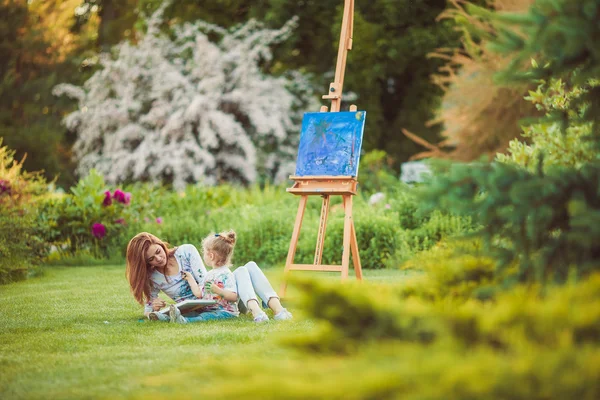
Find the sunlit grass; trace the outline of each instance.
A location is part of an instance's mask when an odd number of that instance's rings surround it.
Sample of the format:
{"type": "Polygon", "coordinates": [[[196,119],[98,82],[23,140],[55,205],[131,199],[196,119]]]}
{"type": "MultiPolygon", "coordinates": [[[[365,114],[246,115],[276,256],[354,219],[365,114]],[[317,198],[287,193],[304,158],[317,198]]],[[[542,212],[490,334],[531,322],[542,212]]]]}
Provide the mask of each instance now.
{"type": "MultiPolygon", "coordinates": [[[[143,398],[160,393],[166,397],[180,379],[182,385],[202,386],[211,382],[188,382],[173,375],[169,371],[196,370],[217,365],[224,365],[244,354],[248,354],[248,363],[265,364],[272,360],[280,362],[297,357],[293,351],[279,344],[278,335],[307,332],[314,327],[313,322],[304,319],[293,303],[294,289],[290,288],[286,305],[296,316],[295,320],[257,325],[246,314],[235,320],[184,325],[147,321],[141,317],[141,307],[134,301],[125,278],[123,266],[104,266],[100,267],[48,267],[44,275],[21,282],[0,287],[0,399],[31,398],[49,399],[127,397],[143,398]],[[165,380],[175,380],[165,385],[165,380]]],[[[392,284],[401,282],[406,275],[404,271],[379,270],[364,272],[366,280],[392,284]]],[[[281,269],[270,269],[265,272],[279,291],[281,269]]],[[[330,280],[338,280],[340,274],[293,272],[297,274],[311,275],[330,280]]],[[[180,394],[186,390],[176,390],[180,394]]]]}

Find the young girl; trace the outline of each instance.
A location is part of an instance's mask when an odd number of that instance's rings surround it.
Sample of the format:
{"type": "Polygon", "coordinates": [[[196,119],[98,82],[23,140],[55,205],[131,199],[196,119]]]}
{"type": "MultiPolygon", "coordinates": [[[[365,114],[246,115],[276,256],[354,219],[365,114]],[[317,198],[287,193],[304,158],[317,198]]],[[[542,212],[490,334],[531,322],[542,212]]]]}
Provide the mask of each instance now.
{"type": "Polygon", "coordinates": [[[188,283],[194,295],[198,298],[216,301],[216,304],[206,307],[196,316],[182,316],[178,308],[173,305],[170,306],[169,313],[171,322],[183,323],[225,319],[237,317],[239,313],[237,304],[238,296],[235,278],[229,267],[236,240],[236,233],[232,230],[218,234],[210,235],[202,241],[204,263],[213,268],[205,274],[203,287],[200,288],[194,276],[189,271],[181,271],[182,276],[188,283]]]}

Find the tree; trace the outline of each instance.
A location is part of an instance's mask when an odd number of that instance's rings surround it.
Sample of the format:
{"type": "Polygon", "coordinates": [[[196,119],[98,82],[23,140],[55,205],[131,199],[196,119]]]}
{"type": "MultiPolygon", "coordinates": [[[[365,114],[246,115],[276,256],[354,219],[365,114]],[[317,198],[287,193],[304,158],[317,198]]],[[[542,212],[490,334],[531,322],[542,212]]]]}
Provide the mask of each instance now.
{"type": "MultiPolygon", "coordinates": [[[[501,163],[486,163],[456,164],[450,167],[448,173],[440,175],[424,190],[424,198],[429,204],[472,216],[482,226],[481,233],[489,248],[508,265],[512,262],[518,267],[512,277],[522,281],[566,280],[572,271],[582,275],[598,269],[600,233],[600,160],[596,155],[584,162],[575,164],[554,159],[554,166],[545,171],[541,162],[533,172],[523,167],[501,163]]],[[[557,122],[559,127],[548,134],[574,136],[570,129],[589,128],[589,135],[581,140],[589,140],[596,149],[600,147],[600,55],[595,38],[600,37],[600,0],[585,0],[575,3],[568,0],[537,0],[526,14],[500,14],[473,7],[468,11],[498,24],[497,35],[492,42],[496,51],[512,55],[507,67],[496,77],[505,81],[541,81],[553,84],[561,80],[572,90],[568,92],[568,102],[563,102],[562,107],[549,107],[551,111],[540,122],[557,122]]],[[[540,93],[541,99],[551,103],[562,94],[558,93],[540,93]]]]}
{"type": "Polygon", "coordinates": [[[248,183],[257,181],[260,174],[274,179],[289,173],[296,150],[295,138],[299,129],[300,110],[304,110],[310,100],[308,87],[301,74],[290,72],[286,78],[262,74],[260,64],[272,60],[270,46],[287,38],[292,30],[293,21],[276,30],[268,30],[254,20],[230,30],[202,22],[174,26],[170,35],[160,32],[163,12],[171,3],[166,1],[149,19],[147,33],[137,38],[137,43],[123,42],[114,49],[114,56],[103,54],[100,63],[103,67],[81,87],[65,84],[56,87],[55,94],[66,94],[79,100],[79,109],[65,117],[66,126],[78,135],[73,150],[78,163],[77,173],[82,176],[96,168],[111,183],[138,180],[171,183],[178,189],[190,182],[217,183],[224,180],[248,183]]]}
{"type": "Polygon", "coordinates": [[[58,183],[66,186],[72,181],[69,140],[60,124],[61,117],[69,105],[66,100],[59,101],[51,95],[51,88],[60,80],[77,75],[79,62],[72,59],[70,55],[80,49],[88,38],[87,31],[82,31],[79,35],[75,35],[67,28],[74,18],[73,10],[78,0],[63,1],[56,0],[27,4],[22,1],[7,1],[0,3],[0,36],[5,39],[0,43],[0,137],[4,137],[4,144],[15,150],[19,159],[28,154],[23,167],[28,170],[45,170],[46,177],[51,179],[59,174],[58,183]]]}
{"type": "MultiPolygon", "coordinates": [[[[355,5],[354,48],[349,52],[345,80],[345,108],[352,102],[368,112],[364,146],[366,150],[384,149],[396,159],[395,167],[419,150],[418,146],[400,133],[402,128],[412,129],[430,140],[437,139],[440,126],[425,127],[425,122],[433,117],[443,91],[429,79],[443,63],[442,60],[427,58],[429,53],[441,47],[459,46],[460,33],[453,29],[454,20],[436,21],[437,16],[446,8],[446,0],[375,0],[368,2],[357,1],[355,5]]],[[[280,26],[293,17],[298,17],[298,27],[287,40],[274,46],[275,62],[262,67],[275,74],[291,69],[309,73],[315,86],[324,94],[333,78],[336,60],[344,0],[307,0],[299,2],[284,0],[211,0],[204,2],[201,8],[192,0],[183,0],[165,10],[166,14],[176,20],[189,21],[199,17],[228,27],[252,17],[262,20],[271,27],[280,26]]],[[[143,0],[140,6],[141,10],[154,9],[161,0],[143,0]]]]}
{"type": "Polygon", "coordinates": [[[123,0],[119,1],[111,0],[79,0],[75,12],[76,20],[70,26],[74,32],[80,32],[91,24],[96,33],[96,38],[94,47],[102,51],[109,51],[112,46],[115,45],[125,38],[130,37],[133,33],[133,26],[137,18],[138,9],[136,7],[136,1],[130,0],[123,0]]]}
{"type": "MultiPolygon", "coordinates": [[[[364,144],[366,150],[383,149],[396,159],[395,167],[418,151],[419,147],[400,133],[402,128],[413,130],[429,140],[437,139],[440,126],[425,127],[425,122],[433,118],[435,109],[439,106],[442,90],[430,81],[430,75],[443,65],[443,60],[428,59],[428,54],[441,47],[454,47],[458,45],[460,34],[453,29],[454,22],[450,20],[437,21],[437,16],[446,8],[446,0],[374,0],[369,2],[357,1],[355,5],[354,48],[349,52],[344,87],[346,93],[354,92],[357,98],[351,102],[368,112],[365,131],[364,144]]],[[[282,65],[301,69],[313,74],[324,94],[333,78],[344,1],[338,0],[308,0],[301,2],[290,2],[286,0],[266,0],[254,9],[256,14],[262,13],[269,24],[280,24],[293,16],[299,16],[299,27],[290,40],[279,47],[275,53],[282,65]]]]}
{"type": "MultiPolygon", "coordinates": [[[[525,167],[532,171],[542,169],[549,172],[552,168],[566,166],[577,170],[590,162],[600,158],[600,154],[595,147],[593,141],[589,140],[592,125],[590,121],[582,122],[577,116],[585,112],[585,104],[572,109],[571,100],[580,98],[589,88],[568,85],[560,79],[551,79],[550,82],[542,81],[536,90],[530,92],[526,99],[543,111],[550,120],[541,121],[525,126],[523,135],[528,141],[515,139],[510,142],[507,154],[500,153],[495,157],[498,161],[525,167]],[[561,122],[551,120],[552,113],[567,111],[568,125],[564,132],[561,132],[561,122]]],[[[593,86],[599,82],[589,82],[593,86]]]]}
{"type": "MultiPolygon", "coordinates": [[[[457,0],[449,0],[452,5],[439,17],[454,19],[462,33],[460,46],[441,49],[431,54],[431,58],[438,58],[446,62],[433,77],[433,81],[443,90],[441,105],[436,112],[436,118],[428,122],[428,125],[440,124],[442,140],[437,146],[424,141],[405,131],[407,136],[429,149],[414,155],[413,159],[432,157],[464,161],[473,161],[486,154],[491,159],[496,153],[506,151],[510,140],[520,136],[521,130],[519,125],[522,119],[537,115],[535,107],[524,99],[529,89],[533,89],[535,84],[528,82],[499,84],[494,78],[497,73],[506,67],[511,56],[490,50],[489,41],[497,33],[493,22],[468,13],[464,8],[464,2],[457,0]]],[[[491,0],[488,7],[499,12],[525,12],[534,0],[491,0]]]]}

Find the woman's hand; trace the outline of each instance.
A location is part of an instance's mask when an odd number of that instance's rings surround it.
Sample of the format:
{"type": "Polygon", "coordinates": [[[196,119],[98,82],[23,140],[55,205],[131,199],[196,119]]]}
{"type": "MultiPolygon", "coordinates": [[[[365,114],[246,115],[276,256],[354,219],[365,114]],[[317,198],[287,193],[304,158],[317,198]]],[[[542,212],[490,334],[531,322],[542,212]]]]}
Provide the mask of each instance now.
{"type": "Polygon", "coordinates": [[[164,300],[157,298],[158,299],[154,299],[152,303],[152,307],[153,311],[158,311],[162,308],[166,306],[166,302],[164,300]]]}

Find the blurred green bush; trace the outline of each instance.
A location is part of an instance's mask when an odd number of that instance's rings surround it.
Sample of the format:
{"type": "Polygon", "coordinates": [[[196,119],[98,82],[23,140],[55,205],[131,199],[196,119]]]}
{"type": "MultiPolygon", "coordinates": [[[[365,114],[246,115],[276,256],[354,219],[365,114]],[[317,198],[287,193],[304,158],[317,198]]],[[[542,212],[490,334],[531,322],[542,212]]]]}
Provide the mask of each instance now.
{"type": "Polygon", "coordinates": [[[48,184],[40,173],[29,173],[23,170],[23,161],[14,160],[15,152],[2,145],[2,138],[0,138],[0,284],[11,282],[25,278],[46,253],[47,248],[42,240],[44,227],[36,224],[36,212],[35,201],[46,194],[48,190],[48,184]]]}
{"type": "MultiPolygon", "coordinates": [[[[483,256],[474,257],[463,273],[456,267],[467,259],[450,261],[441,258],[456,250],[478,250],[479,242],[465,242],[442,246],[425,258],[437,261],[442,272],[431,278],[433,264],[426,274],[409,276],[404,283],[349,282],[343,285],[332,281],[303,279],[298,274],[294,279],[295,285],[301,288],[303,317],[316,321],[317,326],[280,336],[279,342],[298,351],[285,359],[253,355],[252,349],[233,357],[229,365],[216,360],[208,360],[205,368],[170,372],[185,374],[186,379],[200,382],[210,380],[201,393],[206,396],[258,397],[266,399],[441,399],[471,400],[482,399],[540,400],[557,399],[575,399],[596,400],[600,395],[600,354],[600,274],[593,274],[583,281],[573,280],[562,286],[519,285],[497,293],[493,298],[482,300],[473,297],[474,291],[467,290],[456,296],[452,294],[466,276],[474,288],[484,285],[493,277],[493,262],[483,256]],[[234,379],[237,385],[227,385],[234,379]]],[[[179,396],[179,389],[174,387],[171,395],[179,396]]]]}

